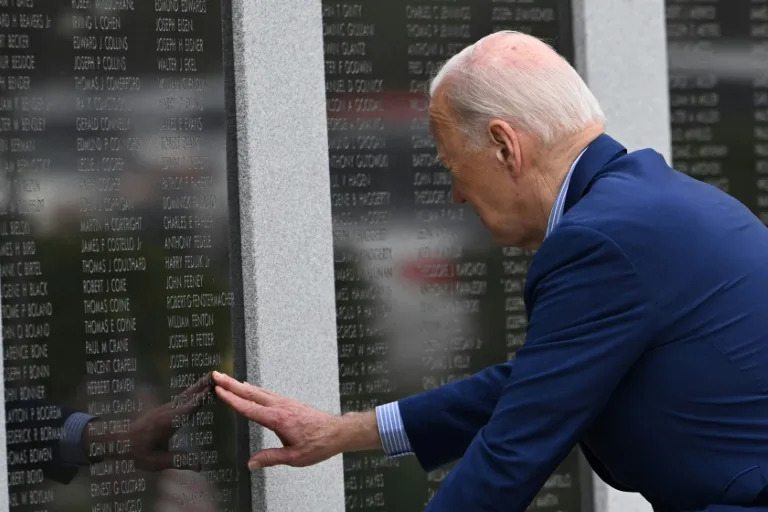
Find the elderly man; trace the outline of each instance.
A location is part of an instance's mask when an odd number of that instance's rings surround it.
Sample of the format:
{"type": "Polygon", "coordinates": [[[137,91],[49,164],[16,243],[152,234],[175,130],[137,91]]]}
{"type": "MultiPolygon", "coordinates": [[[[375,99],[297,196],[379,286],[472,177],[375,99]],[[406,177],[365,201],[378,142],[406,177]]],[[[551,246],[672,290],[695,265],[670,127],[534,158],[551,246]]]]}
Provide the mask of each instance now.
{"type": "Polygon", "coordinates": [[[519,33],[496,33],[451,58],[434,81],[430,111],[432,127],[443,161],[452,171],[454,201],[470,204],[500,244],[537,249],[524,290],[529,319],[526,341],[514,361],[491,367],[472,377],[366,412],[336,417],[216,373],[217,395],[245,416],[277,432],[285,447],[261,451],[251,458],[251,469],[279,464],[306,466],[348,450],[383,449],[390,455],[413,453],[427,470],[461,458],[430,504],[429,512],[482,511],[522,512],[561,460],[578,443],[600,477],[618,489],[640,492],[658,512],[768,510],[768,229],[740,203],[720,191],[671,169],[659,154],[649,149],[631,153],[605,133],[601,107],[572,67],[542,42],[519,33]]]}

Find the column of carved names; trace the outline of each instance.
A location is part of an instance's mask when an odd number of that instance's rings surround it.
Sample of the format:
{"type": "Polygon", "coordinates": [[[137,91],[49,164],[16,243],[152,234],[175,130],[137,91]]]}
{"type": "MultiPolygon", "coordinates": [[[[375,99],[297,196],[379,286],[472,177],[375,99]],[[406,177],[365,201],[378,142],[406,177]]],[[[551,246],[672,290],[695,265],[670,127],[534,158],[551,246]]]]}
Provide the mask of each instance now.
{"type": "Polygon", "coordinates": [[[724,125],[721,109],[724,100],[729,101],[728,97],[723,98],[721,81],[716,70],[693,72],[684,68],[686,61],[691,62],[693,57],[700,59],[707,55],[716,56],[716,45],[724,36],[719,14],[722,5],[718,2],[681,2],[673,0],[667,2],[667,20],[668,36],[673,50],[681,51],[679,62],[672,58],[672,71],[670,77],[670,94],[673,152],[673,160],[678,170],[730,192],[731,184],[726,169],[731,150],[725,142],[722,131],[729,128],[724,125]]]}
{"type": "Polygon", "coordinates": [[[761,0],[741,3],[667,0],[667,30],[670,52],[670,95],[673,143],[673,163],[676,168],[698,179],[716,185],[746,204],[763,222],[768,222],[768,143],[768,78],[764,64],[768,51],[768,2],[761,0]]]}
{"type": "MultiPolygon", "coordinates": [[[[449,5],[438,2],[408,2],[404,7],[407,47],[406,67],[411,91],[409,101],[412,185],[413,189],[413,217],[411,221],[418,229],[416,253],[409,256],[416,262],[413,276],[419,283],[421,321],[416,327],[421,339],[419,354],[422,368],[421,390],[429,390],[472,375],[482,363],[476,360],[486,341],[483,330],[478,328],[487,312],[488,274],[487,254],[474,248],[472,232],[482,233],[475,224],[477,219],[464,208],[457,208],[452,202],[452,173],[437,160],[437,149],[429,127],[428,100],[425,95],[429,82],[445,60],[473,42],[477,12],[469,2],[456,2],[449,5]]],[[[437,490],[447,473],[447,468],[427,475],[425,505],[437,490]]]]}
{"type": "MultiPolygon", "coordinates": [[[[343,411],[371,409],[397,389],[386,364],[388,347],[381,326],[389,316],[388,298],[392,292],[392,254],[388,224],[391,219],[390,143],[385,132],[385,81],[371,48],[377,29],[367,3],[360,2],[334,2],[323,5],[325,44],[332,202],[334,222],[334,241],[339,249],[335,254],[338,342],[339,346],[340,389],[343,411]]],[[[362,455],[345,458],[347,508],[351,510],[384,506],[385,498],[382,492],[383,476],[377,469],[382,459],[362,455]]]]}
{"type": "Polygon", "coordinates": [[[122,27],[136,16],[132,2],[117,4],[103,15],[95,15],[90,2],[74,2],[66,18],[70,22],[73,65],[73,77],[74,145],[80,203],[82,305],[87,404],[87,413],[102,420],[88,424],[86,453],[91,459],[102,461],[89,465],[91,508],[98,511],[142,506],[142,493],[147,487],[145,479],[137,473],[133,460],[121,459],[131,452],[130,442],[122,437],[129,431],[132,418],[144,409],[142,399],[135,397],[136,375],[139,370],[136,333],[142,330],[142,319],[137,317],[131,301],[131,293],[137,279],[147,271],[147,260],[142,254],[144,223],[132,200],[124,194],[123,177],[136,153],[142,150],[144,141],[135,135],[130,104],[143,87],[139,71],[133,67],[129,57],[136,41],[122,27]],[[115,482],[115,475],[120,475],[120,485],[115,482]]]}
{"type": "Polygon", "coordinates": [[[46,507],[57,497],[45,484],[42,471],[35,466],[53,457],[53,447],[61,436],[61,429],[53,426],[62,413],[59,407],[47,403],[49,396],[51,321],[54,310],[49,294],[49,276],[40,260],[35,235],[39,220],[47,214],[43,177],[51,168],[51,160],[38,157],[37,150],[48,129],[47,102],[38,91],[36,75],[41,56],[40,34],[52,29],[50,18],[35,8],[34,1],[10,0],[0,3],[0,279],[2,286],[3,343],[5,379],[6,431],[9,494],[11,510],[46,507]]]}
{"type": "Polygon", "coordinates": [[[156,36],[158,83],[161,93],[158,107],[163,114],[158,138],[161,149],[162,194],[166,307],[167,311],[169,367],[173,372],[169,385],[176,393],[193,384],[205,373],[198,349],[214,346],[213,333],[195,333],[203,326],[211,327],[215,321],[211,313],[199,311],[189,299],[204,286],[205,277],[203,271],[210,267],[210,259],[204,249],[211,249],[212,210],[216,208],[216,197],[211,192],[212,181],[208,158],[201,153],[204,106],[197,94],[206,92],[207,84],[203,78],[197,76],[195,52],[204,49],[205,40],[195,36],[195,23],[201,23],[193,14],[180,15],[171,3],[164,10],[156,10],[156,36]]]}
{"type": "MultiPolygon", "coordinates": [[[[222,364],[221,344],[230,341],[216,338],[215,330],[229,321],[228,308],[232,306],[232,293],[211,291],[217,287],[214,260],[217,249],[227,244],[227,233],[214,225],[224,202],[216,193],[215,171],[209,151],[216,149],[209,134],[211,118],[206,110],[206,99],[219,85],[209,83],[211,61],[204,58],[204,51],[217,43],[205,34],[206,18],[212,7],[207,0],[193,2],[155,1],[155,55],[160,125],[155,140],[159,153],[163,244],[163,254],[169,383],[172,399],[222,364]]],[[[172,422],[180,430],[171,438],[170,447],[179,453],[173,461],[176,467],[200,466],[206,482],[220,486],[219,491],[204,498],[207,505],[218,510],[230,510],[234,498],[231,488],[236,478],[231,469],[221,467],[223,458],[217,446],[216,423],[209,396],[199,410],[189,415],[177,415],[172,422]]],[[[174,480],[185,486],[186,478],[180,476],[174,480]]]]}
{"type": "MultiPolygon", "coordinates": [[[[755,157],[755,171],[757,183],[757,207],[756,214],[768,225],[768,68],[764,68],[762,72],[757,74],[753,80],[754,135],[755,139],[754,153],[755,157]]],[[[750,12],[750,33],[754,39],[752,52],[756,59],[764,61],[768,58],[768,0],[753,0],[750,12]]]]}

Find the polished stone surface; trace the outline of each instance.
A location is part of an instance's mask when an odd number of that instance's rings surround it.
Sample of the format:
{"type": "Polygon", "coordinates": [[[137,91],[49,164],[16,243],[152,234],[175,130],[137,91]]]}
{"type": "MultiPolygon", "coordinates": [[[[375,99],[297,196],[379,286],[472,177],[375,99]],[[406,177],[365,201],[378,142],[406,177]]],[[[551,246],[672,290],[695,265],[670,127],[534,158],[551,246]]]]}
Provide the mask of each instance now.
{"type": "Polygon", "coordinates": [[[230,147],[225,57],[231,44],[223,22],[229,16],[215,0],[78,0],[70,2],[12,0],[0,8],[0,265],[2,283],[6,432],[10,510],[250,510],[247,473],[243,457],[246,431],[230,410],[217,402],[207,388],[207,374],[215,369],[232,373],[242,356],[241,309],[237,223],[231,217],[237,201],[230,147]],[[79,445],[68,451],[62,439],[70,412],[95,416],[79,445]]]}

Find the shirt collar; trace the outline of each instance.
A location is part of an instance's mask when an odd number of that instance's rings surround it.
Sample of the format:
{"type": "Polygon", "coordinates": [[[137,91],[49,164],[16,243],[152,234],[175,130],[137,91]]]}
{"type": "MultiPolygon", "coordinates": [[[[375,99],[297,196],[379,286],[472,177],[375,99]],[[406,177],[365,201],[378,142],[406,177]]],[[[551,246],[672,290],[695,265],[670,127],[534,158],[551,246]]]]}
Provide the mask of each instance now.
{"type": "Polygon", "coordinates": [[[550,213],[546,231],[545,238],[550,235],[560,222],[563,215],[563,209],[571,177],[577,165],[587,148],[585,148],[577,157],[572,164],[568,173],[565,178],[557,196],[554,204],[550,213]]]}

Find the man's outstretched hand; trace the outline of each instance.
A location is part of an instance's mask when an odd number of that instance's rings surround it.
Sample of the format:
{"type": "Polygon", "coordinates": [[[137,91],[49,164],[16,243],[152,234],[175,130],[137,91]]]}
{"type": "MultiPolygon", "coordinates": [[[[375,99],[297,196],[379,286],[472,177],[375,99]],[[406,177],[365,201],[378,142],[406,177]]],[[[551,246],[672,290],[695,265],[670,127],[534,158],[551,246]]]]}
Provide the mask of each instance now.
{"type": "Polygon", "coordinates": [[[220,399],[246,418],[274,431],[283,444],[282,448],[266,449],[254,454],[247,464],[251,470],[278,465],[301,467],[313,465],[344,452],[381,449],[380,441],[375,413],[350,413],[338,416],[317,410],[299,402],[283,397],[246,383],[242,383],[224,374],[213,372],[216,393],[220,399]]]}

